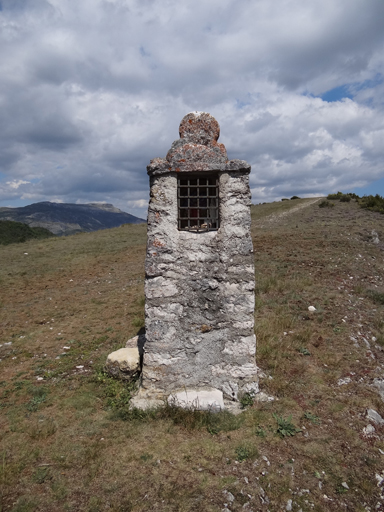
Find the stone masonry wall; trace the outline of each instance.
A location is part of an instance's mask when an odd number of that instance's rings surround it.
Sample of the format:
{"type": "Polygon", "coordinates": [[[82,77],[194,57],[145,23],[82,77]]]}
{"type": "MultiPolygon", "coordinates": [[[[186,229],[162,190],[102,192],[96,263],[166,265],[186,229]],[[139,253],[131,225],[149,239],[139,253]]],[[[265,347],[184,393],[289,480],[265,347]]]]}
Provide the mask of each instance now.
{"type": "MultiPolygon", "coordinates": [[[[254,259],[250,228],[250,199],[249,178],[250,166],[241,160],[228,162],[224,146],[220,144],[220,153],[225,155],[224,161],[217,162],[204,158],[204,150],[197,148],[203,156],[196,160],[195,170],[208,166],[219,172],[220,228],[216,231],[201,232],[179,231],[177,220],[177,176],[183,169],[174,170],[175,162],[156,159],[148,169],[150,176],[150,200],[148,212],[148,237],[146,261],[145,305],[146,323],[146,340],[142,378],[142,392],[149,397],[164,398],[173,392],[185,388],[210,386],[221,390],[228,399],[237,400],[241,392],[258,392],[257,371],[255,360],[256,341],[254,333],[254,259]]],[[[201,146],[197,140],[194,146],[201,146]]]]}

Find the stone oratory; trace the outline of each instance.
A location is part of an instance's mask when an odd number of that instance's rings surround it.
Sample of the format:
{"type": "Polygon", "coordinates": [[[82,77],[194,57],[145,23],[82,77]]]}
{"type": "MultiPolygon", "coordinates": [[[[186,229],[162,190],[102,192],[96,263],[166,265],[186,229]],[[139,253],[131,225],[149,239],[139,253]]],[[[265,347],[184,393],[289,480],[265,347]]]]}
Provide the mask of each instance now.
{"type": "Polygon", "coordinates": [[[148,232],[145,268],[145,325],[146,331],[141,386],[133,405],[139,406],[146,401],[165,400],[194,405],[200,408],[223,408],[225,401],[238,401],[243,393],[258,393],[257,365],[255,361],[256,341],[254,330],[254,256],[250,229],[251,221],[250,213],[251,197],[249,185],[250,164],[242,160],[228,160],[225,146],[218,142],[220,131],[219,123],[209,114],[204,112],[191,112],[182,119],[179,129],[180,138],[173,143],[166,157],[153,159],[147,168],[150,179],[150,198],[148,212],[148,232]]]}

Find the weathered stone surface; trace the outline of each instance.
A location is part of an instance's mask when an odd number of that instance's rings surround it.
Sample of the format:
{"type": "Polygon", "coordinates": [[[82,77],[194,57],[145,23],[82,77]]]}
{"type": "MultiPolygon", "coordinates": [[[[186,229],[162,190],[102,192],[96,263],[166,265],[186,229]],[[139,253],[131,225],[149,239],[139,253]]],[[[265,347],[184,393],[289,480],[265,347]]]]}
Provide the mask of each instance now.
{"type": "Polygon", "coordinates": [[[375,378],[373,381],[373,386],[376,387],[383,401],[384,399],[384,379],[375,378]]]}
{"type": "Polygon", "coordinates": [[[225,147],[217,142],[220,131],[217,121],[207,113],[195,113],[186,115],[180,125],[180,139],[174,142],[165,159],[155,158],[147,168],[150,179],[150,200],[148,212],[148,236],[145,268],[146,274],[145,292],[146,340],[140,397],[149,398],[164,398],[178,389],[212,387],[222,391],[227,399],[236,400],[242,392],[258,392],[257,368],[255,362],[256,340],[254,334],[254,290],[255,286],[253,246],[250,230],[251,220],[250,213],[251,197],[249,185],[250,165],[241,160],[228,161],[225,147]],[[194,171],[205,172],[214,171],[218,174],[220,227],[218,231],[198,232],[178,231],[177,176],[194,171]]]}
{"type": "Polygon", "coordinates": [[[126,343],[126,348],[137,348],[138,351],[140,356],[142,356],[144,352],[144,347],[146,339],[145,334],[141,334],[129,339],[126,343]]]}
{"type": "Polygon", "coordinates": [[[225,409],[222,391],[214,388],[197,389],[191,388],[186,388],[186,389],[172,393],[167,400],[169,404],[187,409],[200,410],[208,410],[212,412],[218,412],[225,409]]]}
{"type": "Polygon", "coordinates": [[[371,421],[380,426],[384,424],[384,420],[381,416],[381,415],[376,412],[376,411],[372,409],[368,409],[367,412],[367,418],[371,421]]]}
{"type": "Polygon", "coordinates": [[[220,128],[219,124],[215,118],[206,112],[199,112],[192,112],[186,115],[182,120],[179,127],[179,131],[180,139],[184,139],[191,142],[199,144],[208,144],[218,140],[220,133],[220,128]]]}
{"type": "Polygon", "coordinates": [[[105,366],[105,370],[111,375],[116,378],[119,378],[123,380],[132,380],[138,377],[140,370],[140,357],[138,347],[132,347],[130,348],[122,348],[109,354],[105,366]]]}

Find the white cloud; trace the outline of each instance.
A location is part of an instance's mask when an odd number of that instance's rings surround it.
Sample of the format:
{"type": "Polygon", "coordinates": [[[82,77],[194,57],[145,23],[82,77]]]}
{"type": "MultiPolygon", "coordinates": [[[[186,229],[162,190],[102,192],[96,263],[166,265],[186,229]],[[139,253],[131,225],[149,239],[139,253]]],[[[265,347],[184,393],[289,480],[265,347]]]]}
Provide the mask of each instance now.
{"type": "Polygon", "coordinates": [[[273,0],[211,0],[161,1],[151,0],[35,0],[0,0],[0,129],[0,201],[10,203],[55,199],[66,202],[108,201],[125,210],[132,208],[143,218],[148,195],[148,181],[145,168],[151,158],[164,156],[178,133],[180,119],[190,110],[206,110],[215,116],[221,125],[221,140],[227,147],[229,157],[247,159],[253,166],[251,181],[255,201],[289,194],[306,195],[325,193],[336,188],[348,189],[383,177],[384,33],[382,29],[384,3],[377,0],[273,0]],[[330,104],[317,97],[330,90],[345,85],[351,97],[330,104]]]}
{"type": "Polygon", "coordinates": [[[6,184],[11,189],[18,189],[21,185],[25,184],[29,184],[30,183],[29,181],[21,180],[14,180],[12,181],[7,181],[6,184]]]}

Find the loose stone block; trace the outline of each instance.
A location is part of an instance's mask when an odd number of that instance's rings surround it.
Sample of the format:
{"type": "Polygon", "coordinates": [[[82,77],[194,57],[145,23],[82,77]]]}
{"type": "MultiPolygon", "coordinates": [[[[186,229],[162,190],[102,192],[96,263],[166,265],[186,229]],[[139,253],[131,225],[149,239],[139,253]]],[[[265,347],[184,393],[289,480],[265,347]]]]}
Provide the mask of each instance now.
{"type": "Polygon", "coordinates": [[[130,348],[122,348],[109,354],[105,366],[105,370],[111,375],[116,378],[119,378],[123,380],[133,380],[139,376],[140,372],[140,358],[139,349],[135,346],[130,348]]]}
{"type": "Polygon", "coordinates": [[[251,197],[249,183],[250,164],[241,160],[228,160],[225,146],[217,142],[220,134],[219,124],[209,113],[193,112],[184,117],[180,125],[180,138],[173,143],[165,159],[155,158],[147,168],[150,179],[150,199],[148,211],[148,235],[145,267],[146,271],[145,291],[146,339],[142,373],[142,386],[138,399],[165,399],[182,389],[199,389],[214,388],[228,399],[237,401],[243,392],[258,392],[257,368],[255,361],[256,339],[254,333],[254,256],[250,230],[251,220],[250,213],[251,197]]]}

